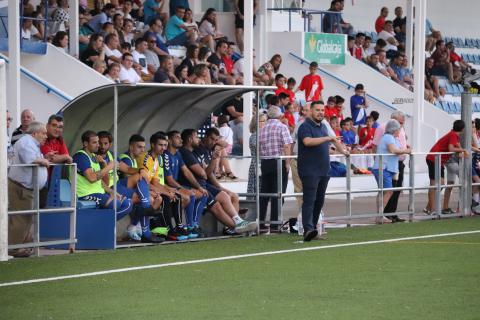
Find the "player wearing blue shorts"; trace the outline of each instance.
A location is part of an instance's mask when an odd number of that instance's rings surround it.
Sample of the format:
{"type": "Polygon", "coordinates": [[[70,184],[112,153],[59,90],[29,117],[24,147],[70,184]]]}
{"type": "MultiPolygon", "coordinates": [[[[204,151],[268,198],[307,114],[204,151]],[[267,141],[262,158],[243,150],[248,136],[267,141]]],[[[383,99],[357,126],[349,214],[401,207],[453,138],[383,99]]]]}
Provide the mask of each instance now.
{"type": "Polygon", "coordinates": [[[176,131],[170,131],[168,134],[168,150],[164,152],[165,165],[166,171],[165,177],[168,185],[175,188],[181,193],[189,197],[190,202],[186,208],[186,218],[188,234],[189,238],[195,238],[199,236],[199,220],[203,213],[208,200],[208,191],[201,186],[195,178],[195,177],[185,164],[181,155],[178,149],[182,147],[182,141],[180,132],[176,131]],[[179,183],[180,172],[187,182],[183,185],[179,183]]]}
{"type": "MultiPolygon", "coordinates": [[[[183,146],[180,150],[180,152],[185,164],[195,177],[201,187],[209,191],[209,197],[207,207],[209,211],[213,213],[218,220],[228,227],[235,228],[236,233],[243,233],[256,230],[256,223],[243,220],[239,215],[233,204],[229,195],[225,191],[210,187],[207,183],[207,171],[212,170],[211,166],[215,166],[215,161],[211,162],[209,167],[205,170],[196,156],[194,152],[194,148],[199,146],[199,138],[195,129],[184,129],[181,135],[183,146]]],[[[182,175],[179,183],[187,185],[188,183],[187,179],[182,175]]]]}

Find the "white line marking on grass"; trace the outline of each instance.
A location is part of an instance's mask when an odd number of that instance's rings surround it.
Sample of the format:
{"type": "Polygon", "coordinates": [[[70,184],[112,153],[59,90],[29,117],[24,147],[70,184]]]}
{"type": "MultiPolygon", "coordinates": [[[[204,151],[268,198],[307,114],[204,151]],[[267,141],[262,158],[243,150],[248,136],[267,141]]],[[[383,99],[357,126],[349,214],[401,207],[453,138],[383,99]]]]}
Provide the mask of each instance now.
{"type": "Polygon", "coordinates": [[[0,287],[18,286],[19,285],[48,282],[68,279],[72,279],[90,277],[118,273],[133,271],[179,266],[196,264],[212,262],[232,260],[254,257],[265,256],[289,253],[309,251],[337,248],[377,244],[413,240],[434,238],[474,234],[479,234],[480,230],[475,230],[473,231],[469,231],[419,236],[399,238],[348,243],[320,246],[263,252],[221,257],[166,263],[133,267],[115,269],[93,272],[69,275],[53,277],[43,278],[12,282],[0,283],[0,287]]]}

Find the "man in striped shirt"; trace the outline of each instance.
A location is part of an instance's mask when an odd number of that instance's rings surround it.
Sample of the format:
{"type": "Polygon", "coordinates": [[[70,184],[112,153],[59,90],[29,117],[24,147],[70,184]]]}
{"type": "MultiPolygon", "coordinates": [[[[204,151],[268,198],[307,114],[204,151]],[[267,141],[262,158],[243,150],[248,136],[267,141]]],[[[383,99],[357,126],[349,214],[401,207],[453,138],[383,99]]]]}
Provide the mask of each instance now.
{"type": "MultiPolygon", "coordinates": [[[[290,159],[286,159],[282,160],[282,178],[279,182],[277,176],[277,162],[276,158],[280,156],[287,156],[291,155],[291,147],[293,140],[290,134],[288,127],[280,121],[284,117],[278,106],[272,105],[267,112],[268,120],[266,125],[261,129],[259,137],[261,162],[261,168],[262,176],[260,190],[261,193],[277,193],[279,183],[283,192],[285,194],[288,180],[288,174],[290,166],[290,159]]],[[[275,197],[260,197],[260,221],[265,221],[268,204],[271,199],[271,207],[270,222],[278,221],[278,199],[275,197]]],[[[278,231],[278,225],[270,227],[271,231],[278,231]]]]}

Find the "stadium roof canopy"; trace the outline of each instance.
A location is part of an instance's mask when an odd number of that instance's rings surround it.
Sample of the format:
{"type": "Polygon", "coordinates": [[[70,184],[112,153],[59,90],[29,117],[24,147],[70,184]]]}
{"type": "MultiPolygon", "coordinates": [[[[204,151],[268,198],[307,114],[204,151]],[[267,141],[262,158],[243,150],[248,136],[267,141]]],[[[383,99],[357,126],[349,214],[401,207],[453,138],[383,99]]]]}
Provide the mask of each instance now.
{"type": "Polygon", "coordinates": [[[81,134],[87,130],[100,131],[105,130],[114,134],[114,98],[116,89],[118,98],[118,110],[117,114],[118,132],[117,142],[119,152],[127,149],[129,136],[135,134],[141,134],[148,140],[152,133],[159,131],[181,130],[187,128],[199,128],[211,113],[233,97],[249,92],[257,92],[261,90],[272,90],[272,87],[248,86],[191,85],[144,83],[134,85],[122,84],[113,84],[100,87],[85,93],[71,101],[60,112],[64,115],[65,123],[64,138],[70,150],[78,150],[81,146],[81,134]]]}

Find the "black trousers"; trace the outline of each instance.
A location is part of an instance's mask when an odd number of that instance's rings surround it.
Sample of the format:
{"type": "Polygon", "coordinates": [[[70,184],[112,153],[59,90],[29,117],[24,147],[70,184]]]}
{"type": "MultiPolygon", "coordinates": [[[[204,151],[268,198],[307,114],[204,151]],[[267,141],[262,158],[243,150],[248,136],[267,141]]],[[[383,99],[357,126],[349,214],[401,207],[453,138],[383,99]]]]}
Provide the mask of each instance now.
{"type": "MultiPolygon", "coordinates": [[[[387,204],[384,209],[384,213],[393,213],[397,211],[398,202],[401,191],[394,191],[387,204]]],[[[402,160],[398,162],[399,170],[398,180],[393,180],[392,183],[393,187],[403,187],[404,173],[405,166],[402,160]]],[[[396,217],[394,216],[389,216],[392,217],[396,217]]]]}
{"type": "MultiPolygon", "coordinates": [[[[273,159],[265,159],[261,161],[261,172],[262,174],[260,184],[260,193],[277,193],[278,189],[279,183],[281,183],[281,187],[282,193],[286,192],[288,181],[288,173],[286,169],[285,160],[282,160],[282,181],[278,181],[277,172],[277,160],[273,159]]],[[[278,221],[278,214],[279,210],[278,205],[278,197],[260,197],[260,221],[265,221],[268,205],[271,200],[271,208],[270,221],[278,221]]]]}

